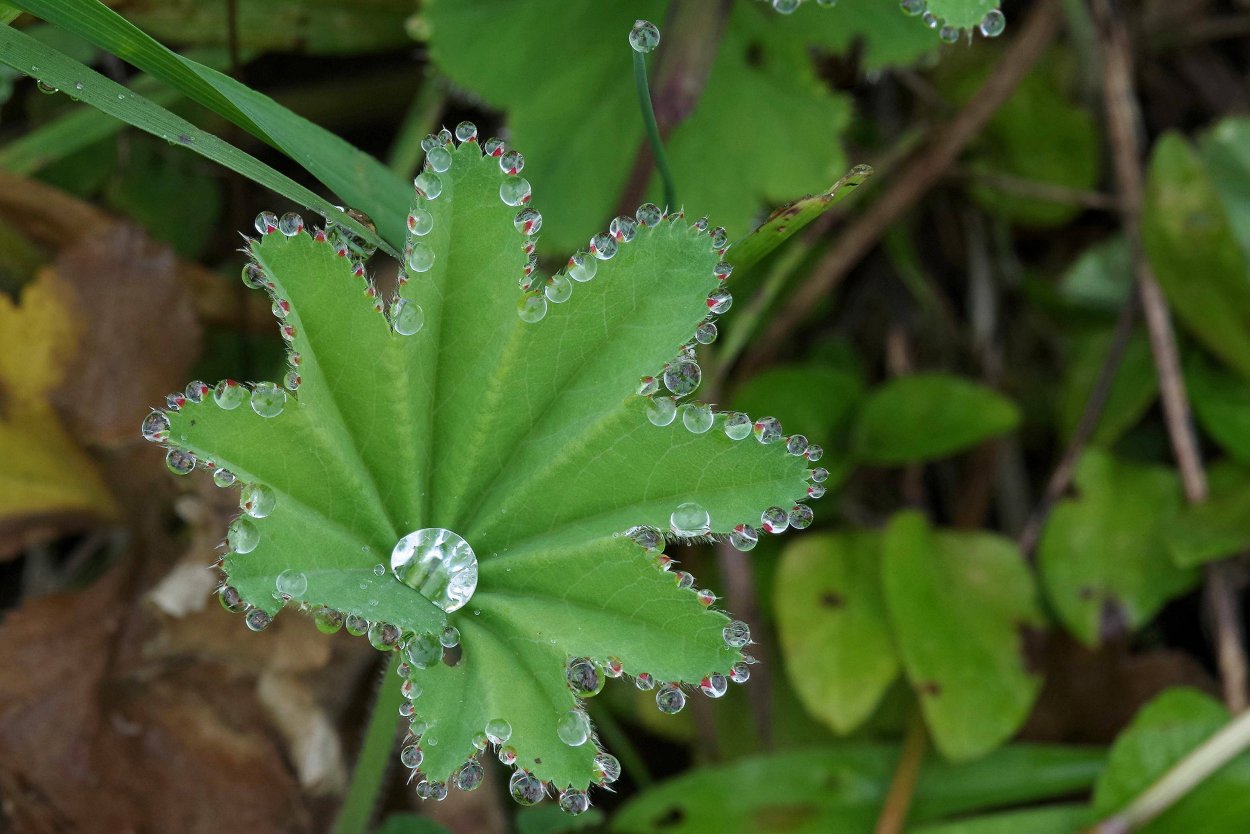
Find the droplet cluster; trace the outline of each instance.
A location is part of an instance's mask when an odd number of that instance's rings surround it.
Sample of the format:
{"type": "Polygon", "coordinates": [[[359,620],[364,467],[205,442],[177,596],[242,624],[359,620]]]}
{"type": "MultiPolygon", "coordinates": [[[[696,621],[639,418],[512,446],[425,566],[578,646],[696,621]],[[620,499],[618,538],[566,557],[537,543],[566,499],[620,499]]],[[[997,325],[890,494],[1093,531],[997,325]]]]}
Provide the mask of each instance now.
{"type": "MultiPolygon", "coordinates": [[[[939,38],[945,43],[954,43],[959,40],[962,30],[958,27],[943,23],[928,7],[926,0],[900,0],[900,7],[904,13],[910,16],[920,16],[926,27],[939,30],[939,38]]],[[[995,8],[986,12],[977,27],[983,36],[991,38],[1000,36],[1006,30],[1006,18],[1000,10],[995,8]]]]}

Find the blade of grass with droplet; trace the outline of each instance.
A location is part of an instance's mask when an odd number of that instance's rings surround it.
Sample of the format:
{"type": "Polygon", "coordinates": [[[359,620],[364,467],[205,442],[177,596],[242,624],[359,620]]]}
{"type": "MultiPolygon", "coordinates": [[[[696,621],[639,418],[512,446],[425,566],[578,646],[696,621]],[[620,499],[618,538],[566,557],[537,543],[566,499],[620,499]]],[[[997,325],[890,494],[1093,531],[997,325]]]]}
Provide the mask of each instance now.
{"type": "Polygon", "coordinates": [[[858,165],[825,192],[801,198],[777,209],[758,227],[743,239],[733,244],[728,253],[728,261],[739,269],[751,266],[837,203],[844,199],[873,174],[873,169],[866,165],[858,165]]]}
{"type": "Polygon", "coordinates": [[[72,90],[76,98],[128,124],[185,147],[345,226],[372,241],[380,243],[383,249],[393,255],[397,254],[371,230],[363,226],[311,191],[215,136],[205,132],[161,106],[97,73],[89,68],[11,27],[0,27],[0,61],[25,74],[37,73],[38,80],[59,89],[72,90]]]}
{"type": "Polygon", "coordinates": [[[254,90],[217,71],[167,49],[107,7],[94,0],[17,0],[13,5],[80,36],[164,82],[285,153],[342,198],[348,205],[377,219],[381,236],[396,248],[402,246],[406,213],[412,196],[410,186],[375,159],[330,132],[301,117],[254,90]]]}

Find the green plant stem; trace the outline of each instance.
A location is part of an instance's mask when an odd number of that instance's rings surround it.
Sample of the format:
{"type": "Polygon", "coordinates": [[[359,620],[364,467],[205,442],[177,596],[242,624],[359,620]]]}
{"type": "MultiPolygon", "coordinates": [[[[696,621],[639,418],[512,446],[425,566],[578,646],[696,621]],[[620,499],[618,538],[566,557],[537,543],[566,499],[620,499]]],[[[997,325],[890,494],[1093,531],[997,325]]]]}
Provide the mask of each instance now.
{"type": "Polygon", "coordinates": [[[928,738],[922,715],[917,704],[912,710],[898,763],[883,807],[874,830],[876,834],[899,834],[903,831],[914,796],[922,764],[928,748],[928,738]]]}
{"type": "Polygon", "coordinates": [[[1114,832],[1126,832],[1141,828],[1175,804],[1212,774],[1250,746],[1250,710],[1243,712],[1178,762],[1120,813],[1099,824],[1094,830],[1098,834],[1110,834],[1114,832]]]}
{"type": "Polygon", "coordinates": [[[655,781],[647,768],[644,760],[617,720],[608,709],[596,703],[587,702],[588,709],[599,732],[604,738],[606,745],[621,760],[625,772],[629,773],[640,788],[650,787],[655,781]]]}
{"type": "Polygon", "coordinates": [[[419,89],[408,109],[389,149],[387,164],[391,171],[405,178],[412,177],[420,164],[423,152],[419,144],[423,137],[432,132],[444,108],[446,97],[441,85],[431,69],[422,74],[419,89]]]}
{"type": "Polygon", "coordinates": [[[678,209],[675,186],[656,119],[648,81],[645,57],[643,53],[634,51],[633,55],[635,80],[645,131],[649,141],[664,188],[664,197],[667,209],[671,211],[678,209]]]}
{"type": "Polygon", "coordinates": [[[396,670],[403,659],[402,652],[396,651],[392,655],[378,689],[361,748],[352,776],[347,795],[333,829],[333,834],[365,834],[373,816],[381,789],[390,765],[397,734],[398,710],[403,700],[396,670]]]}

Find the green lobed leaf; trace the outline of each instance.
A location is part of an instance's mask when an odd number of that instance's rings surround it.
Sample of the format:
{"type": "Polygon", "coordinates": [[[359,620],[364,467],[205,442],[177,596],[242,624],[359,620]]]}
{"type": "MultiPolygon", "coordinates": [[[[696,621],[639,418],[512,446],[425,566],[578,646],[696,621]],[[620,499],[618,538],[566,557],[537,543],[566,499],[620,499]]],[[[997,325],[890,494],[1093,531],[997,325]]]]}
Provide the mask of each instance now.
{"type": "Polygon", "coordinates": [[[1233,233],[1237,236],[1243,252],[1250,256],[1250,120],[1242,116],[1223,119],[1199,138],[1199,151],[1206,168],[1227,212],[1233,233]]]}
{"type": "Polygon", "coordinates": [[[1120,309],[1132,290],[1134,282],[1130,255],[1127,242],[1122,236],[1115,236],[1085,249],[1063,275],[1060,285],[1060,293],[1068,302],[1082,308],[1104,312],[1115,313],[1120,309]]]}
{"type": "Polygon", "coordinates": [[[1072,834],[1090,821],[1090,810],[1083,805],[1053,805],[1043,807],[1009,811],[936,824],[918,826],[906,829],[911,834],[1008,834],[1072,834]]]}
{"type": "Polygon", "coordinates": [[[920,513],[906,512],[894,516],[884,536],[881,576],[896,645],[907,676],[920,701],[928,727],[938,749],[951,761],[964,761],[984,755],[1010,737],[1024,721],[1041,687],[1041,679],[1028,669],[1024,654],[1026,631],[1043,627],[1033,580],[1019,551],[1010,540],[984,532],[933,531],[920,513]]]}
{"type": "Polygon", "coordinates": [[[844,54],[855,48],[865,70],[874,71],[893,66],[907,66],[934,53],[937,45],[935,34],[900,11],[896,4],[876,2],[872,0],[840,0],[834,7],[820,7],[818,3],[805,2],[794,14],[777,18],[776,26],[799,43],[804,43],[825,54],[844,54]]]}
{"type": "Polygon", "coordinates": [[[1194,411],[1201,426],[1227,454],[1242,463],[1250,463],[1250,384],[1244,378],[1218,367],[1200,354],[1194,352],[1184,364],[1184,376],[1194,411]]]}
{"type": "Polygon", "coordinates": [[[1250,471],[1244,466],[1220,460],[1208,469],[1209,497],[1202,503],[1185,507],[1167,528],[1166,535],[1172,559],[1179,567],[1188,568],[1208,562],[1235,556],[1250,550],[1250,471]]]}
{"type": "Polygon", "coordinates": [[[808,537],[787,546],[777,570],[774,607],[779,639],[792,686],[807,710],[840,735],[852,732],[871,715],[899,673],[899,660],[895,650],[882,585],[882,542],[880,532],[857,531],[808,537]]]}
{"type": "Polygon", "coordinates": [[[927,10],[934,15],[946,25],[962,28],[972,28],[978,26],[982,21],[987,13],[998,8],[1000,4],[999,0],[927,0],[927,10]]]}
{"type": "Polygon", "coordinates": [[[945,374],[929,373],[899,377],[885,383],[869,393],[857,416],[852,438],[852,451],[856,459],[868,464],[896,465],[946,457],[972,447],[988,439],[1014,430],[1021,416],[1014,404],[987,388],[962,378],[945,374]]]}
{"type": "Polygon", "coordinates": [[[557,789],[583,789],[598,779],[596,741],[570,747],[556,734],[556,721],[579,705],[564,676],[568,659],[587,656],[627,674],[678,684],[705,684],[743,659],[740,648],[726,644],[728,617],[667,568],[669,560],[620,533],[651,527],[653,537],[695,541],[756,523],[769,507],[788,509],[807,496],[808,461],[780,444],[730,439],[718,423],[687,426],[687,408],[666,426],[648,419],[653,400],[637,394],[641,377],[659,376],[708,315],[708,296],[721,286],[714,269],[721,255],[704,227],[688,226],[677,213],[638,228],[632,238],[603,242],[594,278],[586,284],[527,274],[541,219],[524,201],[500,198],[518,183],[473,139],[432,148],[412,212],[405,264],[394,305],[384,304],[344,239],[269,233],[249,249],[280,309],[298,384],[279,415],[263,418],[255,408],[222,409],[211,396],[172,413],[169,443],[278,494],[273,514],[253,521],[260,546],[225,558],[228,580],[249,604],[272,614],[282,606],[282,572],[302,573],[297,601],[324,605],[418,635],[440,634],[444,621],[459,630],[459,645],[446,664],[412,661],[408,671],[416,713],[411,727],[425,754],[421,770],[432,781],[449,782],[466,761],[480,754],[474,742],[492,719],[507,720],[518,765],[557,789]],[[399,537],[432,526],[463,535],[479,559],[477,591],[465,607],[447,614],[392,576],[386,565],[399,537]],[[670,515],[688,501],[708,512],[707,530],[670,530],[670,515]],[[519,305],[540,303],[541,320],[523,319],[519,305]],[[422,327],[406,312],[420,308],[422,327]]]}
{"type": "MultiPolygon", "coordinates": [[[[869,834],[879,814],[898,759],[897,747],[877,744],[849,743],[826,749],[792,751],[743,759],[731,764],[701,768],[642,793],[615,816],[610,829],[619,834],[698,834],[709,830],[725,834],[827,834],[869,834]]],[[[1061,796],[1086,789],[1103,769],[1101,750],[1039,745],[1015,745],[995,752],[975,763],[954,766],[929,757],[922,766],[909,819],[917,824],[978,810],[1061,796]]]]}
{"type": "Polygon", "coordinates": [[[428,818],[410,813],[393,813],[388,816],[380,827],[374,830],[373,834],[446,834],[447,829],[428,818]]]}
{"type": "MultiPolygon", "coordinates": [[[[1094,793],[1093,806],[1098,817],[1107,817],[1121,810],[1153,784],[1181,759],[1223,727],[1229,719],[1228,711],[1209,695],[1191,689],[1175,688],[1164,692],[1140,710],[1132,722],[1115,741],[1094,793]]],[[[1241,831],[1250,819],[1250,753],[1242,753],[1197,785],[1151,822],[1136,830],[1146,834],[1184,834],[1201,831],[1241,831]]]]}
{"type": "Polygon", "coordinates": [[[1212,179],[1195,150],[1179,134],[1168,133],[1157,142],[1151,157],[1142,216],[1143,243],[1156,277],[1181,322],[1191,335],[1244,377],[1250,379],[1250,267],[1212,179]]]}
{"type": "Polygon", "coordinates": [[[1039,542],[1038,561],[1042,583],[1049,599],[1064,626],[1086,645],[1097,646],[1104,638],[1145,625],[1167,601],[1193,587],[1199,578],[1196,571],[1178,568],[1171,562],[1164,534],[1181,507],[1181,489],[1176,473],[1168,467],[1124,463],[1097,449],[1086,452],[1078,463],[1075,478],[1076,497],[1063,500],[1052,511],[1039,542]]]}
{"type": "MultiPolygon", "coordinates": [[[[379,219],[378,234],[396,249],[403,236],[402,219],[410,198],[408,185],[379,162],[333,134],[281,106],[267,96],[218,71],[169,50],[96,0],[17,0],[15,6],[78,35],[176,89],[197,102],[282,151],[341,197],[349,206],[379,219]]],[[[108,109],[108,96],[98,101],[82,96],[83,100],[122,118],[126,117],[108,109]]],[[[239,171],[269,187],[273,185],[257,177],[254,171],[239,171]]],[[[300,205],[316,205],[299,198],[300,205]]],[[[174,130],[169,133],[174,136],[187,131],[174,130]]]]}
{"type": "Polygon", "coordinates": [[[351,227],[358,233],[375,239],[375,231],[362,226],[335,206],[299,184],[215,136],[203,131],[164,108],[15,29],[0,26],[0,61],[24,73],[36,73],[39,80],[57,89],[73,90],[75,97],[133,126],[199,154],[326,216],[351,227]]]}
{"type": "MultiPolygon", "coordinates": [[[[588,0],[536,0],[519,5],[508,0],[485,0],[473,3],[433,0],[423,10],[432,59],[449,79],[480,96],[488,105],[508,111],[508,126],[518,146],[525,148],[528,168],[547,188],[546,207],[554,228],[548,238],[563,249],[577,246],[612,215],[644,136],[631,76],[631,52],[626,36],[637,17],[663,23],[669,3],[660,0],[609,5],[588,0]],[[559,44],[561,61],[542,59],[551,44],[559,44]],[[506,28],[492,23],[506,15],[506,28]]],[[[830,92],[813,71],[805,50],[777,26],[777,17],[751,2],[736,2],[709,77],[695,110],[665,141],[680,201],[721,220],[735,238],[743,235],[763,203],[779,203],[824,187],[845,168],[838,137],[849,123],[849,99],[830,92]],[[722,175],[706,176],[709,165],[722,175]]],[[[658,179],[647,190],[648,198],[662,203],[658,179]]]]}

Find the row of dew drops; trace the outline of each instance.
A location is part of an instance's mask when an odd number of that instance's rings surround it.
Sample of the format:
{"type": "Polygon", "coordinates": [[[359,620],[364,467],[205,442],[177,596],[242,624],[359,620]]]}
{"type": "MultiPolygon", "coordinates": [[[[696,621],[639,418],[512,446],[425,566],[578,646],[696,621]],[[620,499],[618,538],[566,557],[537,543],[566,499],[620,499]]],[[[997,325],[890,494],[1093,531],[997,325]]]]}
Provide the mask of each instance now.
{"type": "MultiPolygon", "coordinates": [[[[436,746],[437,740],[430,732],[432,724],[417,716],[414,702],[423,691],[412,675],[413,667],[424,669],[435,663],[442,650],[419,638],[408,643],[398,673],[404,680],[401,689],[405,702],[398,711],[411,725],[399,756],[401,764],[410,771],[410,781],[417,781],[416,792],[419,798],[441,801],[448,795],[447,783],[426,778],[419,769],[425,758],[421,745],[436,746]]],[[[484,768],[477,755],[493,748],[500,763],[514,768],[519,758],[516,748],[509,744],[514,730],[505,718],[492,718],[471,741],[477,753],[451,774],[450,782],[462,791],[474,791],[484,780],[484,768]]],[[[578,815],[591,807],[587,791],[573,788],[557,790],[524,768],[516,768],[509,780],[509,793],[520,805],[532,805],[547,797],[549,790],[558,796],[559,807],[568,814],[578,815]]],[[[565,678],[572,693],[579,698],[593,697],[603,690],[608,678],[622,678],[625,674],[622,663],[614,657],[601,661],[588,657],[572,657],[566,661],[565,678]]],[[[572,748],[595,742],[592,727],[585,711],[577,707],[560,715],[555,722],[555,732],[562,742],[572,748]]],[[[656,690],[657,707],[665,714],[676,714],[684,708],[688,698],[679,683],[657,682],[650,674],[643,672],[633,676],[638,690],[656,690]]],[[[727,692],[729,682],[743,683],[750,678],[749,665],[757,661],[744,653],[741,660],[733,665],[728,675],[713,673],[703,678],[698,688],[710,698],[720,698],[727,692]]],[[[615,756],[599,749],[594,759],[594,783],[606,787],[617,780],[622,770],[615,756]]],[[[728,647],[741,650],[752,641],[748,624],[733,620],[723,628],[723,639],[728,647]]]]}
{"type": "MultiPolygon", "coordinates": [[[[937,15],[929,11],[927,0],[900,0],[901,10],[911,16],[923,16],[923,21],[930,29],[939,29],[939,36],[944,42],[953,43],[959,39],[961,31],[958,27],[942,25],[937,15]]],[[[999,37],[1006,29],[1006,18],[999,9],[991,9],[984,16],[977,27],[984,37],[999,37]]],[[[771,0],[771,7],[780,14],[793,14],[802,4],[803,0],[771,0]]],[[[816,0],[817,5],[828,8],[837,5],[837,0],[816,0]]]]}

